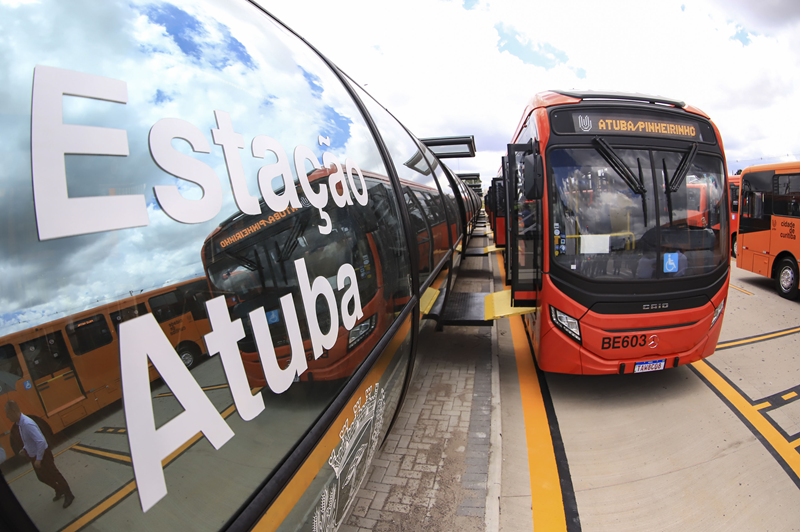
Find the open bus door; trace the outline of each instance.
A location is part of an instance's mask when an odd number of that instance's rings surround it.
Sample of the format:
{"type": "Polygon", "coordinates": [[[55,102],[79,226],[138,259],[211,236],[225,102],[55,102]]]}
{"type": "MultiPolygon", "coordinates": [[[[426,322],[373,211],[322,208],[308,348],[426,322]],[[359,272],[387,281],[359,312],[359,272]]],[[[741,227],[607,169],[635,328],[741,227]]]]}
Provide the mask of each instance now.
{"type": "Polygon", "coordinates": [[[494,200],[494,212],[495,224],[494,231],[496,247],[500,248],[505,247],[506,225],[506,216],[505,193],[504,181],[502,177],[493,178],[494,200]]]}
{"type": "Polygon", "coordinates": [[[539,303],[539,291],[541,287],[543,257],[542,208],[542,185],[541,158],[538,153],[538,145],[531,141],[524,144],[508,144],[506,193],[508,206],[506,219],[508,228],[507,264],[510,271],[511,303],[512,307],[537,307],[539,303]]]}

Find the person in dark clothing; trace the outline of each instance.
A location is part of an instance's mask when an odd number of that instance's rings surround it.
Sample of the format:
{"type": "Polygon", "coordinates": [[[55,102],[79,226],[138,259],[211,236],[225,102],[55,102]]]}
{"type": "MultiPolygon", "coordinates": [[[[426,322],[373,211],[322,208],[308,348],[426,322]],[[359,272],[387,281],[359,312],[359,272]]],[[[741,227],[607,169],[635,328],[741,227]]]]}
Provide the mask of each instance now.
{"type": "Polygon", "coordinates": [[[23,414],[15,401],[9,400],[4,407],[7,418],[17,425],[23,445],[19,455],[30,458],[39,481],[49,486],[55,490],[54,502],[64,497],[63,509],[69,507],[75,498],[68,484],[56,466],[52,452],[41,429],[31,418],[23,414]]]}

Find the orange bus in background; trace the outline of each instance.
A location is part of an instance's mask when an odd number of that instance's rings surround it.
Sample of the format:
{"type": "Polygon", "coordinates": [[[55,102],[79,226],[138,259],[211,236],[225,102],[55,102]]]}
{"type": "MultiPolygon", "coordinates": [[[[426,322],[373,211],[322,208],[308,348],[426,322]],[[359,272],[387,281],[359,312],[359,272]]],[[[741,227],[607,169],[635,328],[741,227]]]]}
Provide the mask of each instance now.
{"type": "MultiPolygon", "coordinates": [[[[154,290],[87,310],[0,338],[0,409],[9,400],[15,400],[24,412],[45,419],[54,433],[58,432],[121,398],[118,331],[120,323],[147,313],[152,313],[187,367],[194,367],[207,351],[203,338],[211,330],[204,303],[208,298],[208,285],[205,278],[198,278],[154,290]]],[[[0,443],[9,457],[14,454],[9,442],[10,421],[0,415],[0,443]]],[[[151,364],[149,377],[153,380],[159,376],[151,364]]]]}
{"type": "Polygon", "coordinates": [[[798,261],[800,250],[797,234],[800,227],[800,161],[754,166],[744,169],[741,175],[739,235],[739,253],[737,260],[737,267],[774,279],[777,292],[784,298],[793,299],[798,296],[798,261]]]}
{"type": "Polygon", "coordinates": [[[510,229],[507,247],[512,305],[535,309],[524,317],[536,360],[543,371],[582,374],[637,373],[677,367],[713,354],[719,335],[730,275],[729,222],[724,151],[718,129],[702,111],[676,100],[638,94],[556,91],[536,94],[524,112],[504,159],[509,202],[506,212],[510,229]]]}
{"type": "Polygon", "coordinates": [[[731,241],[731,254],[735,259],[737,256],[737,242],[739,231],[739,203],[741,179],[741,174],[728,176],[730,209],[731,217],[730,225],[731,241]]]}

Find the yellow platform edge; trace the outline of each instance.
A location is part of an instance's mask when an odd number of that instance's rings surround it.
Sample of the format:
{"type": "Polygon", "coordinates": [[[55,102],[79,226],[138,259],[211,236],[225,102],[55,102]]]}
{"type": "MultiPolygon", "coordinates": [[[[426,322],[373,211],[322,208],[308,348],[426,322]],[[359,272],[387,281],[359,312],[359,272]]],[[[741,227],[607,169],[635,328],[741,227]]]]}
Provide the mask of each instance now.
{"type": "Polygon", "coordinates": [[[420,315],[426,315],[430,312],[440,293],[440,291],[434,288],[428,287],[425,291],[420,299],[420,315]]]}
{"type": "Polygon", "coordinates": [[[503,290],[503,291],[492,293],[485,296],[485,320],[488,321],[506,317],[531,313],[535,311],[537,307],[511,307],[511,290],[503,290]]]}

